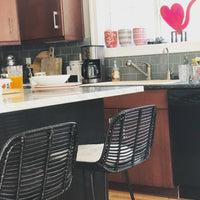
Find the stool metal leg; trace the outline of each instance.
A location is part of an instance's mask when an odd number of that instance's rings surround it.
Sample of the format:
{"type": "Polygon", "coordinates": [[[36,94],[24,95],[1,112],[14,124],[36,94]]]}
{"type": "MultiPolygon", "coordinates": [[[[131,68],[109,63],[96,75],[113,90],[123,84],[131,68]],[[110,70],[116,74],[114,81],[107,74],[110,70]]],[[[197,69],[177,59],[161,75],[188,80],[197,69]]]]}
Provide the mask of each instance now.
{"type": "Polygon", "coordinates": [[[129,175],[127,170],[124,171],[124,172],[127,184],[128,184],[128,186],[130,194],[132,200],[135,200],[132,187],[130,183],[129,175]]]}
{"type": "Polygon", "coordinates": [[[86,170],[83,169],[82,171],[83,177],[84,193],[84,200],[88,199],[87,198],[87,191],[86,178],[86,170]]]}
{"type": "Polygon", "coordinates": [[[108,200],[109,199],[108,195],[109,191],[108,182],[107,174],[106,172],[104,178],[105,176],[105,200],[108,200]]]}
{"type": "Polygon", "coordinates": [[[92,171],[90,171],[90,176],[91,190],[92,196],[92,200],[95,200],[95,196],[94,187],[94,172],[92,171]]]}

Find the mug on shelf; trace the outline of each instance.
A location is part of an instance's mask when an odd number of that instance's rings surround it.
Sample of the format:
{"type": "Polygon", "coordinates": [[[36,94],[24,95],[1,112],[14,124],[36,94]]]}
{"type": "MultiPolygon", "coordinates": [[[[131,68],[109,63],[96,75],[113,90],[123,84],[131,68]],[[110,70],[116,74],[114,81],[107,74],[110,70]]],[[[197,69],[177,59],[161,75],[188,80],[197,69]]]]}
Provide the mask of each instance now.
{"type": "Polygon", "coordinates": [[[117,47],[118,39],[117,31],[107,30],[104,32],[104,34],[106,47],[109,48],[113,48],[117,47]]]}
{"type": "Polygon", "coordinates": [[[131,46],[132,44],[132,34],[131,29],[120,29],[119,31],[118,29],[119,42],[120,46],[131,46]]]}
{"type": "Polygon", "coordinates": [[[133,28],[133,40],[136,46],[143,45],[145,45],[147,41],[146,30],[145,28],[133,28]]]}

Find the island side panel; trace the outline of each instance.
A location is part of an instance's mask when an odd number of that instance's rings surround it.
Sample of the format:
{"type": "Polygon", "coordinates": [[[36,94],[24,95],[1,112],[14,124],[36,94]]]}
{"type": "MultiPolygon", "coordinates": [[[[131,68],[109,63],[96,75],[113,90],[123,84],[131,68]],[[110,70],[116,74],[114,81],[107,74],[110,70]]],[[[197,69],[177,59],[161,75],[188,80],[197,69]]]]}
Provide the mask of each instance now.
{"type": "MultiPolygon", "coordinates": [[[[6,141],[13,135],[22,131],[58,123],[63,122],[70,121],[74,121],[78,123],[78,144],[99,143],[104,142],[105,133],[104,122],[104,110],[103,99],[95,99],[97,100],[92,100],[54,106],[44,107],[40,108],[8,113],[0,114],[0,142],[1,148],[6,141]]],[[[88,193],[90,193],[90,187],[86,193],[83,181],[83,171],[81,170],[75,169],[72,183],[70,189],[58,200],[87,200],[92,198],[88,197],[88,193]]],[[[107,179],[104,173],[100,172],[95,173],[95,184],[97,184],[97,188],[96,192],[97,196],[96,200],[107,200],[107,179]]],[[[86,183],[90,182],[87,178],[86,183]]]]}
{"type": "Polygon", "coordinates": [[[104,142],[104,107],[102,98],[101,99],[93,100],[73,103],[44,107],[22,111],[12,112],[0,114],[0,142],[1,148],[8,138],[17,133],[27,130],[58,123],[69,121],[74,121],[78,123],[78,140],[79,144],[104,142]]]}

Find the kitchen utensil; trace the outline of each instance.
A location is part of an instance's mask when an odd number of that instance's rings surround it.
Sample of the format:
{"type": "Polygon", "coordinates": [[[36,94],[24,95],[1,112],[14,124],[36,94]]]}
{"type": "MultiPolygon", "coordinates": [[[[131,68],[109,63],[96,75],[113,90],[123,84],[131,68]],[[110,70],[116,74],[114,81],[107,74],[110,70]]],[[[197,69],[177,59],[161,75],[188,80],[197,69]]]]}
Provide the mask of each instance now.
{"type": "Polygon", "coordinates": [[[34,76],[30,78],[32,84],[43,86],[51,86],[62,85],[66,82],[67,82],[70,76],[71,75],[50,75],[48,76],[34,76]]]}
{"type": "Polygon", "coordinates": [[[16,59],[14,55],[8,55],[6,58],[6,65],[8,66],[12,66],[16,65],[16,59]]]}
{"type": "Polygon", "coordinates": [[[62,58],[55,58],[54,55],[54,47],[50,47],[49,50],[49,57],[46,58],[42,58],[41,61],[41,70],[42,72],[46,72],[46,75],[61,75],[62,73],[62,58]]]}
{"type": "Polygon", "coordinates": [[[67,74],[71,75],[70,76],[70,81],[77,82],[82,82],[83,77],[82,76],[81,70],[82,64],[83,62],[80,60],[74,60],[76,61],[71,61],[69,62],[69,66],[66,67],[67,74]]]}
{"type": "Polygon", "coordinates": [[[78,87],[82,84],[79,82],[68,82],[70,83],[66,83],[61,85],[47,86],[43,86],[37,85],[32,87],[32,91],[40,91],[53,90],[64,89],[78,87]]]}
{"type": "Polygon", "coordinates": [[[180,82],[185,83],[189,84],[187,83],[189,83],[189,65],[178,65],[179,74],[179,78],[180,82]]]}
{"type": "Polygon", "coordinates": [[[132,37],[131,33],[132,35],[131,29],[120,29],[119,31],[118,29],[119,42],[120,46],[131,46],[132,44],[132,37]]]}
{"type": "Polygon", "coordinates": [[[10,84],[11,89],[14,89],[23,88],[23,66],[21,65],[17,65],[19,66],[9,66],[7,67],[8,73],[8,78],[11,79],[12,82],[10,84]]]}
{"type": "Polygon", "coordinates": [[[96,62],[90,61],[86,62],[85,62],[84,66],[85,66],[82,70],[82,72],[83,76],[87,79],[94,79],[98,78],[100,73],[98,72],[100,72],[98,66],[94,63],[96,62]]]}
{"type": "Polygon", "coordinates": [[[108,30],[104,32],[105,42],[107,48],[113,48],[117,47],[118,38],[117,37],[117,31],[108,30]]]}
{"type": "Polygon", "coordinates": [[[193,65],[192,68],[191,76],[191,80],[193,84],[198,84],[200,79],[200,65],[193,65]]]}
{"type": "Polygon", "coordinates": [[[49,58],[49,51],[43,51],[39,53],[35,58],[33,64],[29,65],[31,66],[29,67],[33,69],[33,73],[36,73],[41,72],[41,60],[44,58],[49,58]]]}
{"type": "Polygon", "coordinates": [[[95,83],[100,81],[101,79],[101,73],[104,63],[104,46],[102,45],[87,45],[89,46],[85,46],[81,47],[81,52],[83,60],[82,69],[82,76],[84,77],[83,82],[84,83],[95,83]]]}
{"type": "Polygon", "coordinates": [[[136,46],[143,45],[145,45],[147,41],[146,33],[146,29],[144,28],[133,28],[133,40],[136,46]]]}

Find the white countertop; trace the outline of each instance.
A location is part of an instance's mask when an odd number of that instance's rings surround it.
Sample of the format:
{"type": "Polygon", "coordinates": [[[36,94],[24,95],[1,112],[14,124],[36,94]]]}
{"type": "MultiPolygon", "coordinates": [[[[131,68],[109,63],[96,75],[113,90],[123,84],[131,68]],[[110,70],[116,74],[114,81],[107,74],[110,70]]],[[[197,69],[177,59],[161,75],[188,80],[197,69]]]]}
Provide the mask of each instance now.
{"type": "Polygon", "coordinates": [[[105,86],[103,87],[107,86],[111,87],[112,86],[139,86],[144,85],[142,86],[147,85],[168,85],[181,84],[180,81],[181,80],[139,80],[135,81],[125,81],[103,82],[89,84],[85,84],[81,86],[99,86],[97,87],[105,86]]]}
{"type": "Polygon", "coordinates": [[[43,107],[48,106],[58,105],[60,104],[71,103],[90,100],[95,99],[114,96],[133,93],[145,91],[143,86],[122,86],[100,87],[85,87],[77,86],[75,87],[62,89],[42,91],[32,92],[31,89],[25,89],[24,91],[24,95],[20,98],[17,99],[17,94],[3,95],[0,99],[0,113],[4,113],[23,110],[43,107]],[[16,95],[16,104],[12,102],[12,98],[15,98],[16,95]]]}

